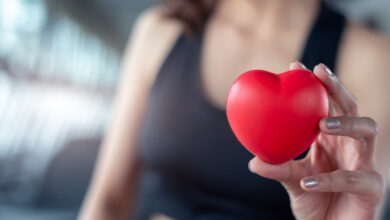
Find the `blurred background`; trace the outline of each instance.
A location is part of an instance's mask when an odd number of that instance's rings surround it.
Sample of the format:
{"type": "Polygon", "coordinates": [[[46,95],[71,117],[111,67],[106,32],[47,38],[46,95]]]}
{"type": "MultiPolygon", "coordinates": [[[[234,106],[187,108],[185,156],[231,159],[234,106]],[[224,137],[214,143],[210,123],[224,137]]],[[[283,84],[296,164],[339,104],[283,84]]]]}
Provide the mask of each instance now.
{"type": "MultiPolygon", "coordinates": [[[[106,125],[110,117],[111,106],[117,83],[120,60],[133,24],[138,14],[159,0],[0,0],[0,219],[27,219],[31,220],[62,219],[75,219],[89,183],[95,160],[106,125]]],[[[343,11],[351,18],[365,23],[375,29],[390,34],[390,0],[332,0],[328,1],[343,11]]],[[[390,214],[383,219],[390,219],[390,214]]],[[[387,209],[390,213],[390,204],[387,209]]]]}

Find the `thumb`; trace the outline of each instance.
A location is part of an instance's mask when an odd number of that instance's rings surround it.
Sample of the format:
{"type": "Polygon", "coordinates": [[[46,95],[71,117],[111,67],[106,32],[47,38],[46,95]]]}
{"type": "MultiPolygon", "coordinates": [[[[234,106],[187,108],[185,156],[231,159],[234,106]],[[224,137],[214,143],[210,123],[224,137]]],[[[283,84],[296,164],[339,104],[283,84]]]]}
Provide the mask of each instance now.
{"type": "Polygon", "coordinates": [[[285,163],[276,165],[268,163],[256,157],[249,161],[248,167],[251,172],[266,178],[278,181],[283,185],[289,194],[297,195],[303,193],[304,191],[300,186],[300,181],[305,175],[305,170],[303,166],[300,161],[296,161],[292,160],[285,163]]]}

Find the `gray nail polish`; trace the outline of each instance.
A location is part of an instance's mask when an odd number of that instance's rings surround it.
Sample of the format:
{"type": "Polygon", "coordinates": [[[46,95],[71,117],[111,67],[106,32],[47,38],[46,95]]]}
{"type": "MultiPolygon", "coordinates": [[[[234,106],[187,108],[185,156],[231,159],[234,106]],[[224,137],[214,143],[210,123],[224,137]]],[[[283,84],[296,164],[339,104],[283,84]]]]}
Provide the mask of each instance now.
{"type": "Polygon", "coordinates": [[[340,122],[341,121],[335,118],[330,118],[326,120],[326,124],[328,129],[334,129],[339,128],[341,124],[340,122]]]}
{"type": "Polygon", "coordinates": [[[308,188],[315,187],[317,186],[319,182],[318,182],[317,178],[313,177],[311,177],[309,178],[303,179],[303,182],[304,186],[308,188]]]}
{"type": "Polygon", "coordinates": [[[327,67],[325,67],[325,71],[327,72],[329,76],[334,76],[333,72],[327,67]]]}
{"type": "Polygon", "coordinates": [[[308,70],[308,69],[303,63],[299,62],[301,66],[304,70],[308,70]]]}

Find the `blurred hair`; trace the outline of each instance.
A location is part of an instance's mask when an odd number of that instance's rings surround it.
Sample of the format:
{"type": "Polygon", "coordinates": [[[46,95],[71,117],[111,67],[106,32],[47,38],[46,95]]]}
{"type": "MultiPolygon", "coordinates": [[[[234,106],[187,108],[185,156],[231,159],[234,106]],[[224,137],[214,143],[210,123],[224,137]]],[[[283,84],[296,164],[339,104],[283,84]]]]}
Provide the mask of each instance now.
{"type": "Polygon", "coordinates": [[[202,30],[208,19],[208,18],[212,13],[216,5],[219,0],[164,0],[163,2],[166,9],[166,15],[171,18],[176,19],[183,23],[185,28],[186,33],[193,35],[197,32],[202,30]]]}

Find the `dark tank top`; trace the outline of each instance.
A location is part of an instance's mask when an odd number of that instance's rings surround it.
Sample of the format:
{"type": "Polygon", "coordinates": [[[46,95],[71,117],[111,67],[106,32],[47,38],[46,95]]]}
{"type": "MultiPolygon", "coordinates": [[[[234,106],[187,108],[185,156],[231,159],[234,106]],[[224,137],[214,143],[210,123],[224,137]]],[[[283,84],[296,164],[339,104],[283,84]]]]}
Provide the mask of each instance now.
{"type": "MultiPolygon", "coordinates": [[[[275,181],[264,178],[249,172],[248,163],[253,157],[237,140],[230,129],[224,110],[217,108],[204,97],[200,88],[200,83],[198,74],[200,54],[203,33],[200,33],[190,39],[181,34],[161,67],[151,91],[138,140],[138,150],[142,168],[140,173],[134,210],[135,215],[134,219],[146,220],[153,214],[160,213],[180,220],[203,219],[217,220],[222,219],[293,219],[288,196],[281,184],[275,181]]],[[[321,8],[308,37],[307,42],[300,60],[310,69],[321,62],[334,69],[339,42],[345,25],[345,18],[322,3],[321,8]]]]}

